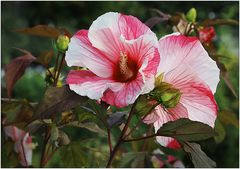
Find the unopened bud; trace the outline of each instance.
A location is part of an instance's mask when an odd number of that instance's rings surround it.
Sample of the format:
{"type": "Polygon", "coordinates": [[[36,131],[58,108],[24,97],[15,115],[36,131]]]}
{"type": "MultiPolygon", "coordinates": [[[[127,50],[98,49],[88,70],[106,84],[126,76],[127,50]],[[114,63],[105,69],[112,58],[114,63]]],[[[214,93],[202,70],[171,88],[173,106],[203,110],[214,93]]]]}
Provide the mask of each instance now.
{"type": "Polygon", "coordinates": [[[181,95],[180,90],[175,88],[170,84],[165,82],[161,82],[152,92],[149,93],[150,97],[157,101],[161,104],[167,108],[171,108],[175,107],[178,103],[180,99],[181,95]]]}
{"type": "Polygon", "coordinates": [[[67,50],[68,46],[68,45],[70,41],[69,37],[65,35],[60,35],[60,37],[59,35],[56,43],[56,46],[59,51],[63,51],[63,52],[67,50]]]}
{"type": "Polygon", "coordinates": [[[197,13],[197,12],[195,8],[191,8],[187,13],[186,16],[187,20],[194,23],[196,21],[197,13]]]}

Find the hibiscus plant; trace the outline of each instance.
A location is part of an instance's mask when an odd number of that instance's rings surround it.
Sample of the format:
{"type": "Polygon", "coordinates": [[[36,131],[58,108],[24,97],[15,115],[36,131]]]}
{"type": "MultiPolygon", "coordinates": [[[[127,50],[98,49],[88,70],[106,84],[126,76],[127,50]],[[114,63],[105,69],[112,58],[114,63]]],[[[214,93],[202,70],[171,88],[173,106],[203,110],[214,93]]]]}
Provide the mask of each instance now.
{"type": "MultiPolygon", "coordinates": [[[[213,141],[220,133],[218,115],[218,105],[214,97],[220,79],[224,80],[235,96],[236,94],[227,75],[227,71],[218,54],[213,42],[216,35],[214,27],[225,25],[233,26],[238,25],[237,21],[229,19],[208,19],[202,22],[197,22],[197,10],[192,8],[186,14],[180,13],[170,15],[156,9],[152,9],[155,15],[144,23],[137,18],[133,16],[116,12],[107,12],[94,20],[88,30],[82,29],[72,34],[64,28],[57,28],[45,25],[39,25],[29,28],[14,30],[19,33],[52,38],[53,44],[53,49],[42,53],[37,57],[33,56],[29,51],[17,48],[22,54],[5,66],[5,76],[8,98],[2,98],[2,152],[9,160],[5,167],[45,167],[52,158],[57,155],[62,157],[63,167],[212,167],[216,167],[216,163],[201,149],[200,143],[209,140],[213,141]],[[46,90],[41,102],[37,103],[30,102],[25,99],[12,99],[12,91],[16,82],[24,73],[26,68],[33,62],[44,67],[46,71],[45,78],[46,90]],[[158,24],[171,25],[174,31],[160,38],[150,29],[158,24]],[[36,150],[40,151],[41,156],[33,157],[39,164],[33,164],[32,159],[36,150]],[[92,140],[99,139],[99,145],[93,145],[92,140]],[[75,134],[83,136],[78,138],[70,137],[75,134]]],[[[231,116],[236,125],[237,120],[231,113],[220,116],[231,116]]]]}

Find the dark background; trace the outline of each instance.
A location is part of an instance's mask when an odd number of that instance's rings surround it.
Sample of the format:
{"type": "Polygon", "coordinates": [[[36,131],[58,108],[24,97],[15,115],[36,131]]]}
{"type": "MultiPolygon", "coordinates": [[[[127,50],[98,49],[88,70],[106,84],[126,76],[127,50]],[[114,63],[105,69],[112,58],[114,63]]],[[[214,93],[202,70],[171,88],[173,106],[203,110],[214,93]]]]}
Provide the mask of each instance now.
{"type": "MultiPolygon", "coordinates": [[[[41,24],[52,25],[58,27],[66,27],[72,34],[80,29],[88,29],[92,22],[99,16],[110,11],[115,11],[138,17],[141,21],[145,21],[150,17],[156,15],[148,9],[152,8],[156,8],[166,13],[173,14],[178,11],[185,13],[194,6],[197,10],[197,21],[202,21],[208,18],[229,18],[239,20],[239,2],[187,2],[137,2],[123,2],[117,1],[115,2],[1,2],[2,13],[1,18],[1,63],[2,69],[1,73],[2,83],[1,87],[2,91],[2,97],[6,97],[6,93],[3,68],[5,64],[9,63],[11,59],[18,56],[20,53],[12,48],[15,47],[26,49],[32,52],[36,56],[42,51],[52,48],[52,41],[45,38],[28,36],[12,32],[11,30],[16,29],[30,27],[41,24]]],[[[239,79],[238,69],[239,43],[239,27],[227,26],[215,26],[217,35],[214,41],[219,53],[228,57],[224,62],[229,72],[231,81],[235,90],[239,93],[238,85],[239,79]]],[[[231,126],[226,126],[226,136],[223,142],[219,144],[211,146],[211,150],[206,146],[205,152],[216,162],[218,167],[239,167],[239,130],[231,126]]],[[[26,72],[22,78],[16,84],[13,94],[15,98],[26,98],[31,101],[39,101],[42,97],[45,87],[44,76],[45,70],[41,67],[33,64],[26,72]]],[[[234,113],[238,116],[239,107],[238,106],[239,102],[232,94],[221,79],[215,97],[219,106],[219,111],[229,111],[234,113]]],[[[168,34],[172,32],[171,26],[161,23],[152,29],[157,34],[159,39],[164,34],[168,34]]],[[[57,155],[49,165],[58,166],[58,157],[57,155]]]]}

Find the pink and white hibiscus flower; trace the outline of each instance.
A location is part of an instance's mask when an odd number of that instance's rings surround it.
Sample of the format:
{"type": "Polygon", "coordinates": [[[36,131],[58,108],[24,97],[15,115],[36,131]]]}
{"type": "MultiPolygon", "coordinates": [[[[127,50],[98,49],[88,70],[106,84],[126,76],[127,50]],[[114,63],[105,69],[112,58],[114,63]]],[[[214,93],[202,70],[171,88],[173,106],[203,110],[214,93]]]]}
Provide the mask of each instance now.
{"type": "Polygon", "coordinates": [[[15,141],[14,148],[15,152],[19,154],[20,162],[22,166],[27,167],[31,165],[32,163],[32,150],[35,148],[36,144],[32,143],[32,138],[29,134],[22,130],[17,128],[18,127],[12,126],[7,126],[3,128],[6,135],[7,136],[11,138],[14,143],[15,141]]]}
{"type": "Polygon", "coordinates": [[[77,94],[91,98],[96,100],[100,99],[112,105],[119,107],[126,106],[133,103],[139,95],[150,92],[154,87],[154,78],[156,74],[160,59],[158,51],[158,44],[156,35],[145,25],[135,17],[117,13],[109,12],[97,18],[92,24],[89,30],[80,30],[71,38],[66,55],[66,61],[68,66],[77,66],[87,68],[87,70],[73,70],[69,72],[66,82],[69,84],[71,90],[75,91],[77,94]]]}
{"type": "MultiPolygon", "coordinates": [[[[194,37],[188,37],[176,33],[164,37],[159,40],[159,51],[161,55],[161,61],[158,70],[158,74],[163,73],[163,81],[173,86],[174,88],[179,90],[181,94],[180,100],[175,107],[167,108],[163,105],[157,106],[153,112],[147,116],[144,122],[149,124],[154,122],[155,131],[157,131],[164,123],[182,118],[189,118],[190,120],[197,121],[207,124],[213,128],[217,114],[217,105],[215,101],[214,96],[219,80],[219,70],[215,62],[210,58],[198,39],[194,37]]],[[[161,145],[173,148],[178,148],[179,144],[173,138],[158,136],[157,140],[161,145]]]]}

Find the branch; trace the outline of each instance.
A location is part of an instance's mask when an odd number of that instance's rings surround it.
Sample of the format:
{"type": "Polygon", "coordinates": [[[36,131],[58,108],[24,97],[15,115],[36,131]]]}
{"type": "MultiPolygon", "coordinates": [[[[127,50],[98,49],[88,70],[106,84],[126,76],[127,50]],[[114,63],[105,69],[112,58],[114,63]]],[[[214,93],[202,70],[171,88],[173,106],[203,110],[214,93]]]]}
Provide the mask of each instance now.
{"type": "Polygon", "coordinates": [[[132,106],[131,110],[128,117],[127,121],[122,131],[117,143],[114,148],[111,154],[110,155],[106,168],[109,168],[110,167],[115,156],[120,146],[123,142],[124,141],[123,137],[125,136],[128,126],[134,114],[134,110],[137,103],[139,96],[132,106]]]}
{"type": "Polygon", "coordinates": [[[127,142],[138,141],[147,139],[158,136],[157,132],[156,134],[151,135],[144,137],[132,139],[124,140],[122,141],[127,142]]]}

